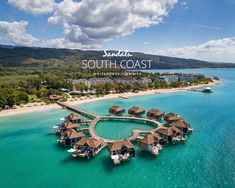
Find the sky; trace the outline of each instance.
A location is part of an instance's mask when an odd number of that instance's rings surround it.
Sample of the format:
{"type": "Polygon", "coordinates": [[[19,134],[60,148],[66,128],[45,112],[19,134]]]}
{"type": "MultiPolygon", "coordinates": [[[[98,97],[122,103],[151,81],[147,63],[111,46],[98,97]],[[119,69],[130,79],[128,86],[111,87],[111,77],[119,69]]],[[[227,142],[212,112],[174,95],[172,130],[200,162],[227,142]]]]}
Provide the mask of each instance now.
{"type": "Polygon", "coordinates": [[[217,62],[230,62],[235,63],[235,0],[132,0],[38,0],[1,0],[0,5],[0,43],[11,45],[78,49],[89,50],[87,49],[101,50],[105,49],[114,50],[128,50],[132,52],[136,51],[145,53],[203,60],[217,62]]]}

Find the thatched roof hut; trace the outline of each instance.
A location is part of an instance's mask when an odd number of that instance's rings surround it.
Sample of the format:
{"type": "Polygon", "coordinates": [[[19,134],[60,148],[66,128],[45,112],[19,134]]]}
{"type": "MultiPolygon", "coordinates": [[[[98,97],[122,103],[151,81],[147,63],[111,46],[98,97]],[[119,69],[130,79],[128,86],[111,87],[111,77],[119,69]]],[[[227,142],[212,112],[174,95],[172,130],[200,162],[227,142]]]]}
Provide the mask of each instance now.
{"type": "Polygon", "coordinates": [[[125,113],[125,109],[115,105],[109,108],[109,113],[116,115],[120,115],[124,113],[125,113]]]}
{"type": "Polygon", "coordinates": [[[177,114],[171,113],[169,113],[164,116],[164,120],[168,122],[169,123],[180,120],[181,119],[177,114]]]}
{"type": "Polygon", "coordinates": [[[139,107],[135,106],[134,106],[128,110],[128,114],[135,116],[141,116],[145,114],[145,110],[139,107]]]}
{"type": "Polygon", "coordinates": [[[159,119],[160,118],[165,115],[164,114],[164,113],[157,109],[152,109],[148,111],[147,114],[148,117],[151,118],[159,119]]]}

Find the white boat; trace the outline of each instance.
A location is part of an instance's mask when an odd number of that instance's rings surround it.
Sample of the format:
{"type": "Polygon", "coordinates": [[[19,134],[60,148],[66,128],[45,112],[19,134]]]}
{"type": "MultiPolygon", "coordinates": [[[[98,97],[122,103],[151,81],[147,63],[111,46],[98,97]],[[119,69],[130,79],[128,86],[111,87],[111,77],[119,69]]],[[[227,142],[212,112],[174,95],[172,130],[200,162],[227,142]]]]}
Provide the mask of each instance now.
{"type": "Polygon", "coordinates": [[[202,92],[207,93],[212,93],[212,91],[213,93],[212,88],[208,87],[205,87],[202,91],[202,92]]]}
{"type": "Polygon", "coordinates": [[[56,129],[60,128],[58,127],[60,126],[54,126],[51,128],[56,129]]]}
{"type": "Polygon", "coordinates": [[[61,121],[65,121],[65,118],[60,118],[61,121]]]}
{"type": "Polygon", "coordinates": [[[77,149],[72,148],[66,151],[70,152],[68,153],[73,153],[77,151],[77,149]]]}

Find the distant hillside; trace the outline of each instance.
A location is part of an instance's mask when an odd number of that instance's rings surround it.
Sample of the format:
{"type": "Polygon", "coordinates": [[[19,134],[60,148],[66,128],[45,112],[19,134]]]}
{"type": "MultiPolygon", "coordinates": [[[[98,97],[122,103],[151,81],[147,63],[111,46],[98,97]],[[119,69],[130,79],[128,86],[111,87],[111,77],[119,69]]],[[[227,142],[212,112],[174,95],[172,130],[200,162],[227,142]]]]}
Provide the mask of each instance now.
{"type": "MultiPolygon", "coordinates": [[[[7,67],[21,67],[36,66],[34,67],[40,66],[45,67],[56,66],[80,66],[81,60],[88,59],[99,59],[97,60],[103,59],[103,51],[88,51],[78,50],[62,49],[44,48],[22,47],[15,47],[0,45],[0,65],[7,67]]],[[[194,68],[235,68],[235,64],[227,63],[213,63],[192,59],[175,58],[171,57],[143,54],[145,53],[132,53],[133,57],[129,59],[136,60],[141,60],[145,59],[149,60],[153,60],[152,69],[171,69],[194,68]]],[[[111,58],[111,61],[115,59],[118,63],[122,58],[111,58]]]]}

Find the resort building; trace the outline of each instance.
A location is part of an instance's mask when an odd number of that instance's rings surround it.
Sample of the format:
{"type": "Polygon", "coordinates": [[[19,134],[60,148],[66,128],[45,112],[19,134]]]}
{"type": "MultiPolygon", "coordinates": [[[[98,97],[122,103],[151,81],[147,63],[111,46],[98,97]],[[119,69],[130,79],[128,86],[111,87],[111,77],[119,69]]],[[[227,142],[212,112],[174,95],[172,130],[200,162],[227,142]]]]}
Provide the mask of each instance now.
{"type": "Polygon", "coordinates": [[[114,82],[116,83],[127,84],[132,84],[136,81],[134,79],[126,78],[122,78],[118,77],[120,78],[114,78],[114,82]]]}
{"type": "Polygon", "coordinates": [[[100,83],[112,83],[113,81],[109,78],[105,77],[103,78],[90,78],[89,81],[90,85],[96,85],[100,83]]]}
{"type": "Polygon", "coordinates": [[[152,80],[146,77],[142,77],[139,82],[142,84],[147,84],[152,83],[152,80]]]}
{"type": "Polygon", "coordinates": [[[109,108],[109,112],[110,114],[119,115],[123,115],[121,114],[125,113],[125,109],[115,105],[116,106],[111,106],[113,107],[109,108]]]}
{"type": "Polygon", "coordinates": [[[147,117],[155,119],[159,119],[163,117],[164,115],[164,113],[157,109],[152,109],[147,112],[147,117]]]}
{"type": "Polygon", "coordinates": [[[188,82],[190,83],[197,79],[204,78],[205,78],[205,75],[201,74],[189,74],[181,73],[165,72],[167,73],[163,73],[155,80],[158,81],[162,81],[167,83],[178,82],[176,81],[188,82]]]}
{"type": "Polygon", "coordinates": [[[102,139],[97,139],[90,137],[88,138],[83,138],[78,141],[74,146],[74,150],[75,149],[77,150],[71,155],[74,157],[87,157],[89,160],[89,157],[93,157],[97,155],[106,145],[102,139]]]}
{"type": "Polygon", "coordinates": [[[130,141],[126,140],[121,140],[123,141],[112,142],[114,143],[109,143],[108,146],[111,156],[111,160],[112,159],[114,164],[119,164],[123,161],[126,161],[131,159],[131,157],[135,157],[135,151],[134,147],[130,141]]]}
{"type": "Polygon", "coordinates": [[[177,121],[181,119],[179,116],[179,115],[173,113],[169,113],[164,116],[164,120],[168,123],[171,123],[177,121]]]}
{"type": "Polygon", "coordinates": [[[167,128],[160,128],[156,130],[158,131],[156,131],[165,141],[166,142],[180,142],[185,141],[185,139],[182,130],[181,132],[178,128],[174,127],[171,127],[167,128]]]}
{"type": "Polygon", "coordinates": [[[175,73],[167,72],[162,74],[161,73],[160,77],[155,80],[160,81],[162,81],[168,83],[176,82],[180,80],[179,79],[178,77],[175,73]]]}
{"type": "Polygon", "coordinates": [[[133,107],[128,110],[128,114],[132,116],[140,117],[144,115],[145,114],[145,110],[140,108],[140,107],[133,106],[133,107]]]}
{"type": "Polygon", "coordinates": [[[72,113],[65,117],[65,120],[70,121],[72,123],[77,124],[81,123],[82,119],[83,118],[79,117],[73,113],[72,113]]]}
{"type": "Polygon", "coordinates": [[[67,147],[68,146],[72,147],[75,143],[83,137],[85,136],[84,133],[80,132],[76,132],[76,131],[72,129],[69,129],[61,133],[61,137],[59,141],[59,142],[63,144],[67,147]]]}
{"type": "Polygon", "coordinates": [[[155,134],[149,134],[147,135],[143,138],[142,139],[138,139],[138,143],[140,148],[145,151],[149,152],[153,155],[155,155],[155,156],[159,154],[159,152],[162,148],[161,144],[160,143],[162,139],[159,135],[155,134]]]}
{"type": "Polygon", "coordinates": [[[205,78],[206,77],[202,74],[189,74],[181,73],[177,73],[179,80],[180,81],[188,82],[192,82],[197,79],[205,78]]]}

